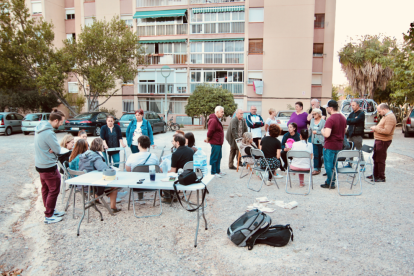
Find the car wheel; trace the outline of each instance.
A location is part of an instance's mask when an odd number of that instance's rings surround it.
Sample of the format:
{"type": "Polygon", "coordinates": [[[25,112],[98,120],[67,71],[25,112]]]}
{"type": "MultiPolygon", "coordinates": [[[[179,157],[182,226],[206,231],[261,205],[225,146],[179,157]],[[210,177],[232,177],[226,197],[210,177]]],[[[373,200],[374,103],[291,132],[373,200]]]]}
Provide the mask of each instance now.
{"type": "Polygon", "coordinates": [[[164,124],[162,133],[166,133],[168,129],[167,125],[165,125],[164,124]]]}
{"type": "Polygon", "coordinates": [[[96,127],[93,133],[94,136],[100,136],[100,133],[101,129],[98,125],[98,127],[96,127]]]}
{"type": "Polygon", "coordinates": [[[172,130],[175,131],[180,130],[180,126],[177,124],[173,124],[171,127],[172,130]]]}
{"type": "Polygon", "coordinates": [[[410,133],[407,131],[404,132],[404,137],[407,137],[405,138],[410,137],[410,133]]]}
{"type": "Polygon", "coordinates": [[[12,133],[12,129],[13,128],[10,127],[6,128],[5,133],[6,136],[10,136],[12,133]]]}
{"type": "Polygon", "coordinates": [[[30,133],[26,131],[23,131],[24,136],[25,135],[28,135],[30,133]]]}

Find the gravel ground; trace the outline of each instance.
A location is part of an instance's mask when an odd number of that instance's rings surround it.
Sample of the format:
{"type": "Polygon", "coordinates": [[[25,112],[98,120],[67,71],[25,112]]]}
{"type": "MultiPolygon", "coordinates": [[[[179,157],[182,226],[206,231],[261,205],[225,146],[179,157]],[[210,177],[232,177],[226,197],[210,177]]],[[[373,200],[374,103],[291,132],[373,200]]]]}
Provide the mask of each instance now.
{"type": "MultiPolygon", "coordinates": [[[[285,178],[278,180],[280,190],[275,186],[264,186],[259,193],[246,189],[248,178],[239,179],[239,174],[227,169],[229,147],[227,142],[223,148],[222,170],[229,174],[221,179],[214,179],[209,186],[206,215],[209,229],[204,231],[204,223],[200,225],[197,248],[194,248],[195,214],[187,212],[177,203],[172,207],[164,205],[162,217],[136,219],[127,208],[127,199],[117,205],[124,210],[111,217],[107,211],[103,211],[104,221],[100,221],[99,216],[94,210],[90,210],[90,223],[82,222],[80,237],[75,236],[81,212],[77,207],[75,211],[76,220],[72,218],[72,205],[62,223],[43,225],[43,208],[40,197],[33,193],[36,200],[31,205],[30,213],[18,226],[12,236],[12,242],[2,234],[1,239],[8,241],[9,248],[0,256],[0,264],[6,264],[10,268],[19,266],[25,269],[23,275],[221,275],[257,275],[258,271],[276,274],[371,275],[414,275],[414,238],[407,233],[414,227],[412,196],[414,189],[409,180],[414,174],[410,169],[414,158],[413,138],[402,138],[401,129],[397,128],[387,159],[387,182],[373,185],[363,182],[363,195],[356,197],[340,197],[336,190],[326,190],[319,187],[325,181],[322,175],[314,176],[314,187],[309,196],[287,195],[284,190],[285,178]],[[256,197],[267,196],[270,200],[297,201],[300,205],[292,210],[282,209],[276,206],[271,216],[274,224],[291,224],[294,232],[294,241],[281,249],[258,244],[252,251],[237,247],[227,239],[226,230],[231,223],[244,213],[246,206],[254,202],[256,197]],[[242,194],[231,198],[230,194],[242,194]]],[[[163,145],[170,147],[171,133],[155,135],[155,142],[159,146],[154,152],[158,153],[163,145]]],[[[206,131],[194,131],[198,144],[209,155],[209,145],[202,143],[206,131]]],[[[31,142],[32,136],[15,135],[11,137],[3,137],[11,143],[18,142],[22,145],[24,138],[31,142]]],[[[153,214],[159,210],[149,204],[139,206],[139,214],[153,214]]],[[[17,200],[12,195],[25,189],[14,190],[7,196],[1,195],[8,205],[17,200]]],[[[7,176],[1,183],[3,190],[12,188],[13,177],[7,176]]],[[[13,148],[2,143],[0,150],[10,152],[13,148]]],[[[12,167],[6,163],[6,176],[13,172],[12,167]]],[[[10,231],[0,219],[2,233],[10,231]]],[[[260,183],[257,177],[253,175],[251,183],[256,185],[260,183]]],[[[8,161],[3,153],[1,165],[8,161]]],[[[31,184],[40,189],[39,180],[31,184]]],[[[366,139],[364,143],[373,145],[373,140],[366,139]]],[[[25,171],[20,181],[30,176],[25,171]]],[[[63,209],[60,197],[57,208],[63,209]]],[[[293,185],[298,186],[297,175],[293,185]]],[[[15,151],[14,160],[21,149],[15,151]]],[[[31,155],[27,164],[34,161],[31,155]]],[[[31,148],[27,142],[27,153],[31,148]]],[[[293,188],[300,192],[304,189],[293,188]]]]}

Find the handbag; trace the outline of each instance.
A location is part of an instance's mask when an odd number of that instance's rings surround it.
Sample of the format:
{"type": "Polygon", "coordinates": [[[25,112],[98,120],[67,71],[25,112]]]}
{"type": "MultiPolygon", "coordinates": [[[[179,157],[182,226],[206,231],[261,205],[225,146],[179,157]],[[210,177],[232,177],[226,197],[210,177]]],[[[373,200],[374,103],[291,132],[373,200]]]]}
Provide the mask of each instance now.
{"type": "Polygon", "coordinates": [[[203,176],[202,172],[200,168],[195,168],[195,171],[188,169],[186,170],[178,176],[178,180],[175,181],[173,185],[174,189],[175,192],[180,203],[183,208],[190,212],[193,212],[197,210],[202,206],[204,206],[204,202],[207,191],[206,185],[204,183],[204,189],[202,193],[202,198],[201,202],[196,208],[192,209],[188,209],[183,206],[180,196],[178,196],[178,191],[176,185],[179,184],[185,186],[191,186],[192,184],[196,184],[200,183],[203,178],[203,176]]]}

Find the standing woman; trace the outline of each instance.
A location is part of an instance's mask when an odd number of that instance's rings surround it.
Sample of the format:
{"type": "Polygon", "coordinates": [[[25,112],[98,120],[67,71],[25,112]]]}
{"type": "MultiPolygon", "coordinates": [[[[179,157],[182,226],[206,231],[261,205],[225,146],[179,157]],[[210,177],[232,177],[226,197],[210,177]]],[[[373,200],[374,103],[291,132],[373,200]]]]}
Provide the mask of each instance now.
{"type": "Polygon", "coordinates": [[[307,121],[308,113],[303,111],[303,103],[301,102],[296,102],[295,105],[295,112],[293,113],[292,114],[288,123],[288,125],[293,122],[294,123],[296,123],[297,127],[297,133],[300,133],[302,129],[307,129],[307,127],[308,119],[307,121]]]}
{"type": "Polygon", "coordinates": [[[269,132],[269,128],[271,124],[277,124],[275,117],[276,115],[276,110],[274,108],[270,108],[269,111],[269,113],[270,117],[266,120],[265,125],[266,136],[270,136],[269,132]]]}
{"type": "Polygon", "coordinates": [[[322,110],[318,108],[313,109],[311,114],[312,118],[310,122],[310,133],[309,142],[313,144],[314,166],[314,171],[311,173],[314,175],[318,175],[321,171],[322,162],[323,148],[324,138],[321,132],[325,125],[325,121],[322,117],[322,110]]]}
{"type": "Polygon", "coordinates": [[[139,152],[138,145],[138,138],[142,135],[148,136],[150,138],[151,144],[155,149],[155,147],[153,139],[153,132],[151,126],[149,122],[143,118],[144,114],[144,110],[140,109],[135,112],[135,114],[136,120],[132,121],[128,126],[126,133],[127,143],[130,148],[132,153],[137,153],[139,152]]]}
{"type": "MultiPolygon", "coordinates": [[[[119,125],[114,124],[114,115],[108,115],[106,120],[107,124],[102,127],[101,131],[100,136],[103,142],[104,149],[112,148],[116,148],[121,146],[126,147],[123,141],[122,137],[122,133],[119,125]]],[[[103,153],[104,158],[107,160],[108,164],[110,164],[111,160],[115,163],[115,167],[119,168],[120,156],[119,151],[113,151],[108,153],[109,156],[107,156],[105,150],[103,153]]]]}

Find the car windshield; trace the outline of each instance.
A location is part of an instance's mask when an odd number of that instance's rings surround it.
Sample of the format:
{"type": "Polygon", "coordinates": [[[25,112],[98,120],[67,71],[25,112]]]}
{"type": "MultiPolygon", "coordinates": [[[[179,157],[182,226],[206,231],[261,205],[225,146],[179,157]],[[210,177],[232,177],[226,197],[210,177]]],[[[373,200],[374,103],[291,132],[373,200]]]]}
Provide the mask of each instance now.
{"type": "Polygon", "coordinates": [[[74,119],[79,119],[77,120],[86,119],[91,119],[93,117],[93,113],[82,113],[84,114],[80,114],[74,117],[74,119]]]}
{"type": "MultiPolygon", "coordinates": [[[[358,99],[357,101],[360,107],[366,111],[366,112],[371,113],[375,111],[376,109],[376,104],[374,101],[370,100],[363,100],[358,99]]],[[[351,105],[351,101],[345,101],[342,106],[342,113],[350,113],[353,111],[351,105]]]]}
{"type": "Polygon", "coordinates": [[[291,112],[280,112],[278,115],[278,117],[290,117],[292,115],[293,111],[291,112]]]}
{"type": "Polygon", "coordinates": [[[135,114],[124,114],[120,119],[120,121],[131,121],[135,119],[135,114]]]}
{"type": "Polygon", "coordinates": [[[41,117],[41,114],[29,114],[23,119],[26,121],[39,121],[41,117]]]}

